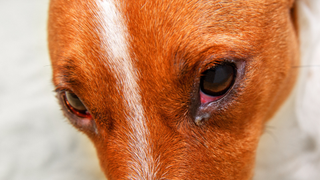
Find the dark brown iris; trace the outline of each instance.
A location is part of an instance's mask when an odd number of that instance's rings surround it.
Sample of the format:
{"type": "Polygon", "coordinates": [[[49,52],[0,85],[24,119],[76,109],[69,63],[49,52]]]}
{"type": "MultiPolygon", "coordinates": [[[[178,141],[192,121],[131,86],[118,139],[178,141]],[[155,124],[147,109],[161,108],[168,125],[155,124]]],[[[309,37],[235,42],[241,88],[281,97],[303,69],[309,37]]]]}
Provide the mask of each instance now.
{"type": "Polygon", "coordinates": [[[226,93],[234,83],[236,71],[234,65],[230,63],[225,63],[223,64],[219,64],[205,71],[202,76],[200,82],[200,87],[201,91],[207,95],[212,96],[220,96],[226,93]]]}

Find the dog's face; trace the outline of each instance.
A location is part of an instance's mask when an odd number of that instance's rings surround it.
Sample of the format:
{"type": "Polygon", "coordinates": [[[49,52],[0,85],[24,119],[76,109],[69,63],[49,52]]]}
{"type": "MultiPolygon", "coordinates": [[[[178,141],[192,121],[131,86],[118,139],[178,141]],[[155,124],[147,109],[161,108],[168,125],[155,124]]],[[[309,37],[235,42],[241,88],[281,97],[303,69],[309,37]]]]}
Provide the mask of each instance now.
{"type": "Polygon", "coordinates": [[[292,66],[298,63],[297,42],[291,9],[293,2],[286,0],[225,0],[221,1],[211,0],[90,0],[86,1],[68,0],[51,0],[49,23],[49,46],[53,69],[53,77],[64,112],[74,126],[88,135],[96,147],[102,168],[109,179],[250,179],[253,174],[256,147],[266,121],[273,115],[290,92],[296,78],[296,71],[292,66]]]}

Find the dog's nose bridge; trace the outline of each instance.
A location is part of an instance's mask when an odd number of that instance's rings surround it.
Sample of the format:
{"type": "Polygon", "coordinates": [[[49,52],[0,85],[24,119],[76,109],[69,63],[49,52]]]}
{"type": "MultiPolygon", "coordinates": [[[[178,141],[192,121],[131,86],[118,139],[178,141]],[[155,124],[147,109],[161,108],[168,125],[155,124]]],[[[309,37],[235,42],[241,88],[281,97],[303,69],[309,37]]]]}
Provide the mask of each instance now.
{"type": "Polygon", "coordinates": [[[144,109],[141,100],[140,88],[138,84],[139,75],[130,55],[128,44],[128,39],[129,35],[127,31],[127,27],[121,11],[121,6],[114,1],[110,1],[97,1],[97,3],[100,13],[98,18],[100,23],[97,29],[102,40],[101,43],[102,51],[106,52],[105,64],[115,77],[116,81],[114,85],[121,95],[121,102],[124,108],[122,110],[123,118],[128,129],[124,130],[128,139],[126,143],[126,150],[129,156],[127,160],[129,173],[127,172],[130,179],[154,179],[154,163],[151,146],[149,142],[150,134],[147,124],[144,109]]]}
{"type": "MultiPolygon", "coordinates": [[[[135,61],[135,54],[130,46],[130,36],[124,14],[121,10],[121,4],[117,4],[117,1],[96,1],[99,9],[97,32],[100,38],[102,57],[100,62],[105,62],[105,67],[115,79],[115,83],[112,86],[120,95],[113,98],[117,98],[120,108],[115,113],[119,119],[115,119],[117,124],[116,129],[118,136],[112,136],[118,144],[113,144],[110,146],[122,148],[121,152],[110,148],[108,150],[113,152],[122,159],[115,159],[115,161],[126,164],[121,164],[126,170],[124,175],[129,179],[160,179],[166,176],[165,174],[175,174],[174,171],[178,171],[179,164],[175,155],[181,154],[182,145],[180,139],[176,138],[176,134],[168,128],[162,123],[163,118],[159,112],[159,106],[155,106],[154,103],[159,103],[153,98],[159,96],[150,84],[150,77],[148,76],[151,68],[147,69],[143,63],[135,61]]],[[[160,68],[157,66],[151,66],[154,68],[160,68]]]]}

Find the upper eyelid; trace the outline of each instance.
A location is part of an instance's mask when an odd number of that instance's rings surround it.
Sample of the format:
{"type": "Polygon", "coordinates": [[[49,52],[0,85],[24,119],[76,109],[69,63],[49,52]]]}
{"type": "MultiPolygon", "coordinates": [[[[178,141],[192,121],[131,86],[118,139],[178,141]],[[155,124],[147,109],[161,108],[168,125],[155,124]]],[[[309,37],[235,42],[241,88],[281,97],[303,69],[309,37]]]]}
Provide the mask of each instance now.
{"type": "Polygon", "coordinates": [[[69,87],[74,87],[79,85],[80,83],[81,85],[81,82],[72,76],[71,76],[66,72],[61,72],[59,73],[64,73],[63,75],[55,76],[54,79],[55,88],[56,90],[60,90],[71,89],[71,90],[73,89],[69,87]]]}
{"type": "Polygon", "coordinates": [[[223,59],[220,59],[212,61],[205,63],[203,63],[199,69],[199,73],[202,74],[207,70],[212,68],[216,66],[217,65],[221,64],[225,61],[223,59]]]}
{"type": "Polygon", "coordinates": [[[69,91],[69,89],[62,87],[56,87],[54,90],[54,92],[58,93],[62,93],[66,91],[69,91]]]}
{"type": "Polygon", "coordinates": [[[237,65],[237,61],[242,61],[236,58],[221,58],[219,59],[208,59],[204,61],[200,64],[198,70],[199,68],[199,72],[198,73],[200,77],[202,76],[204,72],[216,66],[217,65],[224,64],[222,63],[227,63],[234,64],[235,68],[238,69],[237,65]]]}

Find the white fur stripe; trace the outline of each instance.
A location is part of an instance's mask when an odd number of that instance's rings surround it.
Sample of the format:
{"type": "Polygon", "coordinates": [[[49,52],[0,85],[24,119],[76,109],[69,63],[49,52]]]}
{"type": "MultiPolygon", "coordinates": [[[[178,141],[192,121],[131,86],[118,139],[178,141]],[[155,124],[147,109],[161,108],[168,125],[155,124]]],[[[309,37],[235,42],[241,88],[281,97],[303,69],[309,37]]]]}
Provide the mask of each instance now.
{"type": "Polygon", "coordinates": [[[130,176],[138,176],[132,178],[143,179],[153,179],[153,177],[147,177],[153,174],[153,160],[150,146],[147,139],[149,138],[149,131],[146,124],[146,120],[144,116],[144,110],[142,105],[139,87],[137,83],[138,77],[136,69],[135,69],[129,54],[128,47],[128,40],[129,36],[125,21],[121,12],[121,5],[113,0],[97,0],[97,4],[101,11],[99,14],[99,20],[102,26],[98,30],[102,35],[102,47],[105,48],[108,55],[108,66],[114,74],[116,78],[118,88],[123,95],[123,102],[126,108],[123,112],[125,115],[132,132],[128,135],[130,140],[128,150],[132,155],[132,159],[129,165],[134,170],[135,174],[130,174],[130,176]]]}

